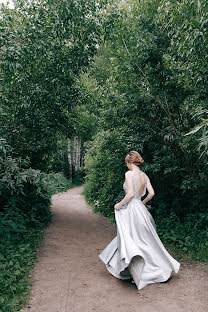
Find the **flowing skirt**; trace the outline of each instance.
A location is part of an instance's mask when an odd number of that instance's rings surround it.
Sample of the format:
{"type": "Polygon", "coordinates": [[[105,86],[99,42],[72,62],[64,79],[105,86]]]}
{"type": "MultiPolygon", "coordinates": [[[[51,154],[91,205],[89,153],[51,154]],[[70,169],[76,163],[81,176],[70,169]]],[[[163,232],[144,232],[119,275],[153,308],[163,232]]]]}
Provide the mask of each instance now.
{"type": "Polygon", "coordinates": [[[108,271],[117,278],[122,279],[133,279],[138,289],[139,290],[149,284],[163,282],[169,279],[169,278],[173,270],[176,274],[179,271],[180,265],[168,252],[163,245],[158,235],[157,235],[155,223],[150,213],[140,199],[134,197],[130,202],[126,204],[119,210],[115,210],[115,216],[117,227],[117,235],[106,247],[99,255],[99,257],[104,263],[108,271]]]}

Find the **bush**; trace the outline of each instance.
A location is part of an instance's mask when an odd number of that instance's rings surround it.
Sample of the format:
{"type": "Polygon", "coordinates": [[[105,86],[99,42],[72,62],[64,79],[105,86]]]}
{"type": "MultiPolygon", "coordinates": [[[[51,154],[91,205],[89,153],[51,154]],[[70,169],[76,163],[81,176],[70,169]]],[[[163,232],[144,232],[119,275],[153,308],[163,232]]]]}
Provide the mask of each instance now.
{"type": "Polygon", "coordinates": [[[37,170],[26,168],[29,165],[28,160],[13,158],[12,153],[12,149],[4,139],[0,139],[0,232],[0,238],[1,242],[0,249],[0,267],[1,269],[0,284],[1,293],[0,298],[0,311],[14,312],[21,306],[22,299],[28,294],[30,284],[26,276],[35,260],[37,247],[43,236],[43,228],[51,221],[50,200],[50,196],[47,189],[45,174],[37,170]]]}
{"type": "Polygon", "coordinates": [[[27,229],[21,237],[19,237],[19,240],[14,242],[10,241],[6,241],[1,245],[0,250],[0,268],[1,272],[0,279],[0,287],[1,291],[0,296],[0,312],[15,312],[20,310],[20,309],[25,303],[29,295],[30,289],[32,283],[29,278],[30,276],[31,270],[36,260],[37,255],[36,251],[40,243],[43,238],[43,231],[35,229],[27,229]]]}
{"type": "Polygon", "coordinates": [[[19,234],[24,233],[28,227],[33,228],[41,228],[48,224],[51,220],[50,203],[50,197],[47,190],[45,175],[40,170],[36,170],[29,168],[23,168],[29,165],[27,160],[25,160],[12,158],[12,150],[10,146],[8,146],[5,140],[1,138],[0,143],[0,178],[1,182],[0,189],[0,217],[1,215],[0,227],[1,239],[5,241],[8,240],[13,240],[18,238],[19,234]]]}
{"type": "Polygon", "coordinates": [[[63,174],[63,173],[59,172],[61,173],[52,173],[46,174],[46,181],[48,193],[51,195],[61,192],[65,191],[70,188],[71,188],[71,184],[63,174]]]}
{"type": "Polygon", "coordinates": [[[95,207],[94,212],[101,213],[106,216],[111,217],[114,212],[113,205],[121,196],[121,183],[124,173],[121,169],[125,164],[121,155],[125,153],[125,149],[122,142],[124,138],[120,135],[119,130],[110,131],[106,130],[96,135],[93,142],[88,142],[84,145],[87,151],[85,161],[85,169],[86,173],[84,193],[87,201],[95,207]]]}

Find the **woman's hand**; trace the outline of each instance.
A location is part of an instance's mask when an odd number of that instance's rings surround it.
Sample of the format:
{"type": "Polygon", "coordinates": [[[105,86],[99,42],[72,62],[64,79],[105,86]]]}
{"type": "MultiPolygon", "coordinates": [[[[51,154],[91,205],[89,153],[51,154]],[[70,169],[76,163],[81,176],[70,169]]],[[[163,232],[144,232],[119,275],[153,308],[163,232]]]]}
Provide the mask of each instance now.
{"type": "Polygon", "coordinates": [[[116,205],[115,203],[114,209],[119,210],[120,210],[121,207],[119,203],[117,203],[116,205]]]}

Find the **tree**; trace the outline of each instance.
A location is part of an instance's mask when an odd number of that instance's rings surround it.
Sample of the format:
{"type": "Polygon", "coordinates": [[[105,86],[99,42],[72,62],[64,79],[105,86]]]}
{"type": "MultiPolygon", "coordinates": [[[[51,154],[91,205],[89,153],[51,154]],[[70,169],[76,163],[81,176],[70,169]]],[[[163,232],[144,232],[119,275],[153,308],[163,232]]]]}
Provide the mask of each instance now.
{"type": "Polygon", "coordinates": [[[74,128],[73,111],[77,101],[77,92],[75,86],[76,80],[81,71],[85,71],[97,50],[97,46],[100,40],[101,28],[101,22],[99,12],[106,1],[92,1],[58,1],[53,1],[15,1],[15,11],[2,6],[0,26],[2,30],[1,37],[1,62],[0,67],[1,77],[1,91],[0,95],[1,105],[1,134],[12,146],[16,155],[29,156],[32,167],[47,170],[51,155],[56,151],[58,138],[62,135],[63,140],[73,136],[74,128]]]}

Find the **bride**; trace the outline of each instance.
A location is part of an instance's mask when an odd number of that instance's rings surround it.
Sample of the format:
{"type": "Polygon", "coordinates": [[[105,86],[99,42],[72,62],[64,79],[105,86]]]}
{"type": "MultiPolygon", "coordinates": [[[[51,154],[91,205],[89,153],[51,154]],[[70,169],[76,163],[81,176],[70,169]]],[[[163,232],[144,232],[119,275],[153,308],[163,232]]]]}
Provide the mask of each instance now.
{"type": "Polygon", "coordinates": [[[155,223],[151,215],[145,205],[154,195],[154,191],[149,178],[144,172],[140,170],[139,165],[144,162],[140,154],[136,151],[132,151],[125,157],[125,162],[129,170],[125,174],[125,180],[123,187],[126,195],[121,201],[114,206],[115,212],[115,216],[117,227],[117,235],[98,256],[104,263],[108,271],[117,278],[122,279],[133,279],[132,282],[136,285],[139,290],[149,284],[167,281],[173,271],[177,273],[180,267],[180,263],[175,260],[168,252],[163,245],[156,231],[155,223]],[[149,195],[143,200],[140,199],[146,194],[146,189],[149,195]]]}

